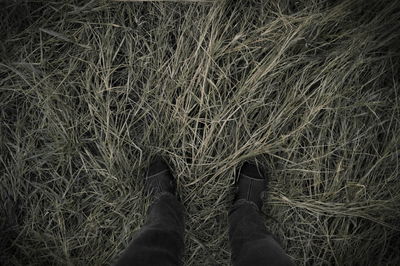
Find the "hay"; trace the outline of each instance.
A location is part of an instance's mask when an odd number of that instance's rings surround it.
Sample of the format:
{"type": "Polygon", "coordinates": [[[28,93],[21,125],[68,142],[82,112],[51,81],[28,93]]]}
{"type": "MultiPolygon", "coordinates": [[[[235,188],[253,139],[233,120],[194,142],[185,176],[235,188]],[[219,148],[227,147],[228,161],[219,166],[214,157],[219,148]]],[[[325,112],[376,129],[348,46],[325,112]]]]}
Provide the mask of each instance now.
{"type": "Polygon", "coordinates": [[[265,205],[267,226],[282,239],[283,246],[298,264],[333,264],[382,265],[399,263],[400,229],[399,173],[400,123],[399,96],[400,10],[398,1],[325,1],[321,0],[285,1],[245,0],[206,4],[90,2],[82,7],[77,1],[4,3],[1,9],[0,54],[0,119],[1,223],[2,233],[1,260],[6,265],[102,265],[110,263],[124,248],[142,224],[149,201],[142,198],[142,177],[150,156],[157,153],[167,157],[177,178],[178,188],[187,211],[185,265],[229,265],[230,250],[227,235],[227,211],[231,203],[235,169],[244,160],[255,157],[270,169],[269,197],[265,205]]]}

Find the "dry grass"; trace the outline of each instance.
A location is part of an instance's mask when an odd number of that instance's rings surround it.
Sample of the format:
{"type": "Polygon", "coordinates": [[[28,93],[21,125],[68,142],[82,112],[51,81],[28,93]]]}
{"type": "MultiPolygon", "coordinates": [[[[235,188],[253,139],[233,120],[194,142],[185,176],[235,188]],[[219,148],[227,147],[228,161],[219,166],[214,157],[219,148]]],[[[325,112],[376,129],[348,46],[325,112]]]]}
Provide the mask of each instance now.
{"type": "Polygon", "coordinates": [[[292,4],[277,0],[235,0],[209,4],[89,2],[83,6],[76,1],[41,1],[2,4],[0,11],[0,120],[1,226],[2,230],[1,259],[5,265],[108,265],[126,245],[142,224],[148,203],[141,195],[143,173],[151,154],[161,154],[168,159],[177,178],[178,188],[187,211],[185,265],[228,265],[230,253],[227,232],[227,211],[231,201],[235,170],[241,161],[254,157],[270,168],[270,196],[266,202],[267,226],[281,238],[285,248],[298,264],[379,265],[399,263],[400,229],[399,161],[400,135],[399,57],[400,53],[400,9],[398,1],[339,1],[305,0],[292,4]]]}

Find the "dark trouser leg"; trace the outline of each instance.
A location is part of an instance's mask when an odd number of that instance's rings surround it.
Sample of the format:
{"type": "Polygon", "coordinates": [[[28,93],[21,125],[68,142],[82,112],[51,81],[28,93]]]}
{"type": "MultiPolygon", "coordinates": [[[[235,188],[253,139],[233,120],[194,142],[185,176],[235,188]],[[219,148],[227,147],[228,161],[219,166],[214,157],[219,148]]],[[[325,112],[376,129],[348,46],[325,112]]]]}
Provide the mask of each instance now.
{"type": "Polygon", "coordinates": [[[183,208],[181,204],[176,197],[169,193],[163,193],[150,207],[145,224],[136,235],[130,245],[124,252],[116,264],[118,266],[134,265],[137,266],[150,266],[181,265],[181,259],[184,247],[183,238],[184,231],[183,208]]]}
{"type": "Polygon", "coordinates": [[[263,219],[255,204],[245,200],[238,200],[233,206],[229,214],[229,235],[232,251],[232,261],[234,266],[250,265],[254,266],[265,265],[293,265],[291,260],[279,244],[267,230],[264,224],[263,219]]]}

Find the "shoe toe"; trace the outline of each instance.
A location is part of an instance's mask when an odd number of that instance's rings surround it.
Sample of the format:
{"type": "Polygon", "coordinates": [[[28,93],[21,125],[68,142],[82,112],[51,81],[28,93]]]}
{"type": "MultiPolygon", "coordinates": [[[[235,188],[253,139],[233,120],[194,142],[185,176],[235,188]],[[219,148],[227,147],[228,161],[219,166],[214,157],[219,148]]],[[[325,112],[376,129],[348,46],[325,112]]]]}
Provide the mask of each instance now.
{"type": "Polygon", "coordinates": [[[147,172],[147,176],[151,176],[164,171],[169,171],[169,168],[168,165],[165,163],[166,162],[159,157],[156,157],[151,163],[149,167],[147,172]]]}
{"type": "Polygon", "coordinates": [[[260,169],[255,164],[247,162],[245,162],[241,168],[240,173],[241,174],[243,174],[252,178],[259,179],[263,179],[265,178],[263,174],[261,172],[260,174],[260,169]]]}

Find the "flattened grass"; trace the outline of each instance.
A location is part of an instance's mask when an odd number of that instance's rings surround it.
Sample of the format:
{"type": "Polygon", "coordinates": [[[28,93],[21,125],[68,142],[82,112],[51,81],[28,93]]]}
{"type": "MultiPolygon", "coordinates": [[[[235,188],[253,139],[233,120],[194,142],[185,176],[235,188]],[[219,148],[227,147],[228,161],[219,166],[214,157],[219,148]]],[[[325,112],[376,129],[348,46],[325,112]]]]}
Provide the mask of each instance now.
{"type": "Polygon", "coordinates": [[[284,1],[245,0],[206,4],[90,2],[82,6],[76,2],[32,2],[2,4],[0,59],[0,158],[2,215],[0,219],[2,228],[1,259],[5,265],[43,264],[74,265],[108,265],[124,248],[142,224],[149,201],[142,198],[142,177],[150,156],[160,153],[168,159],[177,178],[178,188],[186,211],[185,265],[229,265],[230,250],[227,235],[227,212],[232,199],[232,187],[237,167],[242,161],[255,157],[270,169],[271,182],[265,206],[266,224],[282,241],[283,246],[298,264],[338,264],[379,265],[399,263],[400,230],[399,171],[400,123],[399,102],[400,9],[397,1],[298,1],[294,4],[284,1]]]}

